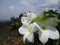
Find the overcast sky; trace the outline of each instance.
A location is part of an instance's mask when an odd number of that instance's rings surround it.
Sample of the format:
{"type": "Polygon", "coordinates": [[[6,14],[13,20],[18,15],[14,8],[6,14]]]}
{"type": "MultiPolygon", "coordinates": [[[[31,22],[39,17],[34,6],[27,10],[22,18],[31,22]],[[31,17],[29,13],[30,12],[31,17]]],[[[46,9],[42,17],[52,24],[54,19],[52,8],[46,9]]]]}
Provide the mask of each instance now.
{"type": "Polygon", "coordinates": [[[10,19],[11,15],[12,16],[18,17],[20,13],[24,12],[28,12],[29,10],[33,12],[38,14],[40,11],[51,9],[58,9],[60,2],[59,0],[0,0],[0,20],[6,20],[10,19]]]}

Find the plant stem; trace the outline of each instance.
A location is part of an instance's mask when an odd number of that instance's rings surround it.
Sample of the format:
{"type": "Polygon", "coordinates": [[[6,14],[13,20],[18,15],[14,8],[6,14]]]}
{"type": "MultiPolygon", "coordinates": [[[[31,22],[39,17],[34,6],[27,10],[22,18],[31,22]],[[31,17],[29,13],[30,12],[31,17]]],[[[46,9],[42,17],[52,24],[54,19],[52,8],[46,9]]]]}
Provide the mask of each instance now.
{"type": "Polygon", "coordinates": [[[47,43],[44,45],[53,45],[53,40],[51,39],[49,39],[47,43]]]}

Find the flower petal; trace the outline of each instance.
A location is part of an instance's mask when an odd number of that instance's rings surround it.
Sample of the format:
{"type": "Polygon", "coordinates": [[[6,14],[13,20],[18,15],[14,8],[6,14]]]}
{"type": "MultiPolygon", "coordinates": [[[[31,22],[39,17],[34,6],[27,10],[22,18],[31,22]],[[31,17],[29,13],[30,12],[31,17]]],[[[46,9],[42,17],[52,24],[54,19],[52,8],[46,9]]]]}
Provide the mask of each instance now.
{"type": "Polygon", "coordinates": [[[34,41],[34,36],[31,32],[31,34],[24,35],[23,39],[24,43],[26,39],[33,43],[34,41]]]}
{"type": "Polygon", "coordinates": [[[29,23],[33,20],[32,19],[36,17],[37,16],[33,13],[28,13],[27,16],[27,20],[29,23]]]}
{"type": "Polygon", "coordinates": [[[34,25],[42,32],[45,31],[35,22],[34,21],[34,25]]]}
{"type": "Polygon", "coordinates": [[[58,22],[57,24],[57,19],[55,18],[49,18],[46,20],[46,24],[49,25],[53,26],[57,26],[58,22]]]}
{"type": "Polygon", "coordinates": [[[29,41],[33,43],[34,41],[34,35],[32,33],[28,35],[27,38],[29,41]]]}
{"type": "Polygon", "coordinates": [[[49,37],[48,32],[49,31],[45,31],[41,33],[39,33],[39,39],[43,44],[47,43],[49,37]]]}
{"type": "Polygon", "coordinates": [[[27,37],[27,35],[24,35],[23,40],[24,44],[27,37]]]}
{"type": "Polygon", "coordinates": [[[32,32],[35,32],[39,30],[37,26],[36,27],[35,23],[31,23],[33,24],[30,24],[30,29],[31,27],[32,32]]]}
{"type": "Polygon", "coordinates": [[[26,32],[28,28],[26,26],[22,25],[19,29],[20,30],[18,30],[20,34],[26,34],[26,32]]]}
{"type": "Polygon", "coordinates": [[[21,17],[21,21],[25,26],[27,23],[27,17],[21,17]]]}
{"type": "Polygon", "coordinates": [[[46,19],[47,20],[37,22],[38,25],[41,26],[54,26],[54,27],[58,25],[57,20],[56,18],[50,18],[46,19]]]}
{"type": "Polygon", "coordinates": [[[53,27],[49,27],[51,28],[48,28],[49,32],[49,37],[52,39],[58,39],[59,37],[59,33],[57,29],[53,27]]]}

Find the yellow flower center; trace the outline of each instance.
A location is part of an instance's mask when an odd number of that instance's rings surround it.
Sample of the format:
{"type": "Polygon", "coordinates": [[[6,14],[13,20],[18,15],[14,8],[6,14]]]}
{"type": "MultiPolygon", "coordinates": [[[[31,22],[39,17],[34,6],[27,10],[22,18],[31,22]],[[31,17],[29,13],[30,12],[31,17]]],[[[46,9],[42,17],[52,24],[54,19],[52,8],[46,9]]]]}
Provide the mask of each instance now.
{"type": "Polygon", "coordinates": [[[42,26],[42,30],[43,28],[45,31],[46,27],[47,26],[42,26]]]}
{"type": "Polygon", "coordinates": [[[32,32],[30,28],[26,31],[29,33],[31,33],[32,32]]]}

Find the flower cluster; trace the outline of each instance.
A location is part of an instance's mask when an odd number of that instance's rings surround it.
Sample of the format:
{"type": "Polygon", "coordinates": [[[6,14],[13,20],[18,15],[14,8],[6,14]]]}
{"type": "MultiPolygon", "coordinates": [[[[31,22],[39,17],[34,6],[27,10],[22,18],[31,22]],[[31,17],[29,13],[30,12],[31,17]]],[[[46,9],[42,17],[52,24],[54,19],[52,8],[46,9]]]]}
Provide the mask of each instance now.
{"type": "Polygon", "coordinates": [[[36,32],[38,33],[39,37],[39,39],[43,45],[44,44],[48,41],[49,38],[54,39],[59,39],[59,33],[57,29],[56,28],[57,24],[58,26],[57,18],[52,16],[48,16],[50,15],[44,13],[43,11],[42,13],[39,14],[41,15],[36,15],[33,13],[27,13],[27,16],[26,17],[22,17],[21,20],[23,24],[19,29],[19,33],[23,35],[24,36],[23,39],[24,43],[26,39],[33,43],[34,43],[34,32],[36,32]],[[37,31],[38,31],[39,32],[37,32],[37,31]]]}

